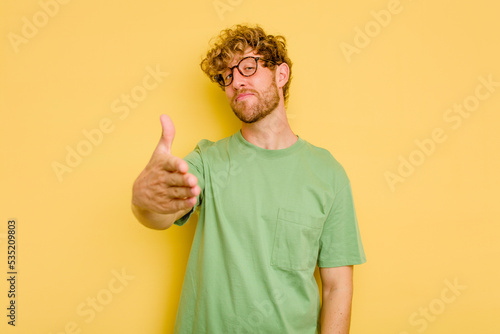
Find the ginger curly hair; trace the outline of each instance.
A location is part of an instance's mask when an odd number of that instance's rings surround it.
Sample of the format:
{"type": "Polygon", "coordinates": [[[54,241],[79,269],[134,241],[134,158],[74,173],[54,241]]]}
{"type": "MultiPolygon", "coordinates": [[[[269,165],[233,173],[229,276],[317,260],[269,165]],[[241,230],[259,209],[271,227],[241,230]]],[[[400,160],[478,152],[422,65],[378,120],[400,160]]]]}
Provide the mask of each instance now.
{"type": "MultiPolygon", "coordinates": [[[[284,101],[287,102],[289,95],[289,88],[292,77],[292,63],[288,56],[286,46],[286,38],[280,35],[275,36],[266,34],[262,28],[258,25],[251,27],[243,25],[236,25],[235,27],[229,28],[222,31],[214,42],[212,47],[207,53],[206,58],[203,59],[200,65],[204,73],[209,77],[212,82],[217,82],[215,77],[226,69],[235,55],[244,53],[247,48],[250,48],[257,53],[263,56],[264,60],[270,60],[264,62],[264,67],[269,67],[272,71],[278,65],[286,62],[290,70],[288,82],[284,85],[283,89],[284,101]]],[[[222,90],[226,89],[221,86],[222,90]]]]}

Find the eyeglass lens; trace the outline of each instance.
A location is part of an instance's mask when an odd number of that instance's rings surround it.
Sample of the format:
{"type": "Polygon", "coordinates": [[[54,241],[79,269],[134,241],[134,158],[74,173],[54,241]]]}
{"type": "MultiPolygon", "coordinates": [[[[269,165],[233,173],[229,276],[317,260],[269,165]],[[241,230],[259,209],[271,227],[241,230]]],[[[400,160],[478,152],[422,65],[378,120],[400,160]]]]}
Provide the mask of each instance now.
{"type": "MultiPolygon", "coordinates": [[[[248,77],[256,73],[257,67],[257,59],[252,57],[253,58],[245,58],[241,60],[237,66],[237,68],[241,75],[248,77]]],[[[226,72],[224,73],[223,78],[223,83],[226,87],[227,86],[232,83],[233,77],[233,73],[234,69],[228,68],[226,72]]]]}

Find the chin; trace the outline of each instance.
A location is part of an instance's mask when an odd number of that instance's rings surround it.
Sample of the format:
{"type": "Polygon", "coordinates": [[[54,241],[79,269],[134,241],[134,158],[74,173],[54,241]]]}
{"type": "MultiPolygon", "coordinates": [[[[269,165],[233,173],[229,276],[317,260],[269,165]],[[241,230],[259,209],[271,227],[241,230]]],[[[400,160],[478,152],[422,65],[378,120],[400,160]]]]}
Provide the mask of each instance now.
{"type": "Polygon", "coordinates": [[[263,119],[268,116],[271,112],[265,112],[251,113],[247,113],[239,111],[235,111],[233,108],[233,111],[238,118],[239,119],[243,122],[247,124],[250,124],[255,123],[263,119]]]}

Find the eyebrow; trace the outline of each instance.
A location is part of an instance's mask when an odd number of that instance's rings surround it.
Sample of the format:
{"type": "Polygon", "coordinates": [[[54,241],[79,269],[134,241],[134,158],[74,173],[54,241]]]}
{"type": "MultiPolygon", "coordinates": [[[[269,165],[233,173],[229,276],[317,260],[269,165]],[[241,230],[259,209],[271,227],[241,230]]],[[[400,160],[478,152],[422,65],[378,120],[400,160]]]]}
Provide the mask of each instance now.
{"type": "MultiPolygon", "coordinates": [[[[237,62],[232,66],[235,66],[242,59],[248,57],[259,57],[261,60],[263,56],[259,54],[256,54],[250,53],[248,54],[244,54],[240,56],[235,61],[237,62]]],[[[227,68],[233,67],[228,65],[232,63],[228,63],[227,68]]]]}

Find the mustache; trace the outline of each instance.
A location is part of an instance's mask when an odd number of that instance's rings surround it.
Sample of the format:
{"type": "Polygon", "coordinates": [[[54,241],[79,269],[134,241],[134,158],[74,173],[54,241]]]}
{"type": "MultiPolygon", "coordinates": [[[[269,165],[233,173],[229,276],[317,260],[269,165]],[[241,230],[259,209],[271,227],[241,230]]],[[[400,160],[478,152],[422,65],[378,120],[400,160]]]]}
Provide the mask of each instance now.
{"type": "Polygon", "coordinates": [[[239,91],[234,95],[232,99],[232,103],[233,102],[237,99],[238,96],[242,94],[251,93],[257,96],[260,94],[256,91],[251,89],[244,89],[239,91]]]}

